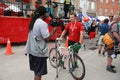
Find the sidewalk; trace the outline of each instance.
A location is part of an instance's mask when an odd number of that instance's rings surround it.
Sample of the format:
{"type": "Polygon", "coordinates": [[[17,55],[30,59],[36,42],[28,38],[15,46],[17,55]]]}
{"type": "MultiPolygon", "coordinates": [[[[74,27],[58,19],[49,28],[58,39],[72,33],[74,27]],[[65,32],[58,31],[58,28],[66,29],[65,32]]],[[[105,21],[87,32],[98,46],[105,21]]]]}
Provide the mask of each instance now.
{"type": "MultiPolygon", "coordinates": [[[[7,79],[12,80],[32,80],[34,79],[34,75],[32,71],[29,70],[28,57],[24,55],[23,49],[24,51],[24,45],[19,45],[17,46],[12,46],[13,51],[15,54],[9,56],[5,55],[4,56],[6,47],[0,47],[0,80],[9,80],[7,79]]],[[[112,64],[116,66],[115,71],[116,69],[117,73],[111,73],[107,71],[106,70],[106,58],[107,60],[106,56],[104,57],[100,55],[98,55],[97,50],[98,49],[93,50],[89,50],[88,45],[86,50],[82,49],[81,50],[79,54],[83,60],[85,64],[86,70],[86,74],[84,80],[120,80],[120,55],[118,55],[117,59],[114,59],[112,64]]],[[[74,80],[71,75],[67,70],[60,69],[59,72],[59,77],[56,79],[56,71],[49,63],[49,59],[48,62],[48,74],[44,76],[42,80],[70,80],[74,80]]],[[[50,47],[54,46],[53,43],[49,43],[48,47],[49,46],[50,47]]]]}

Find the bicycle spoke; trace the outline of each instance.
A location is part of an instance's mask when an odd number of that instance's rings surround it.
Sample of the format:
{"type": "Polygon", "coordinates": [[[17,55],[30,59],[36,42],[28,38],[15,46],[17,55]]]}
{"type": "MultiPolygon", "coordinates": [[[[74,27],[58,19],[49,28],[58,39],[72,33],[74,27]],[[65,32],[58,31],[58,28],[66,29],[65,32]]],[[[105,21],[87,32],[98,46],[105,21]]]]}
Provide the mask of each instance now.
{"type": "Polygon", "coordinates": [[[69,71],[74,78],[77,79],[83,79],[85,74],[85,67],[83,63],[83,62],[79,56],[74,56],[74,58],[71,57],[69,61],[69,71]]]}
{"type": "Polygon", "coordinates": [[[59,66],[59,59],[60,55],[56,50],[55,48],[52,48],[49,53],[49,60],[51,65],[55,68],[59,66]]]}

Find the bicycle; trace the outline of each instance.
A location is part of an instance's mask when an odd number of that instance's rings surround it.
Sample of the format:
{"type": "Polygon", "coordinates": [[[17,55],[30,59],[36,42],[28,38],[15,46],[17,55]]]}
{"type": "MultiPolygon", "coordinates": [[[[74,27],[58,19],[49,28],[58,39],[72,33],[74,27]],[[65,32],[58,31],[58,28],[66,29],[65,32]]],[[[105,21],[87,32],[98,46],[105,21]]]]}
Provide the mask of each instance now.
{"type": "MultiPolygon", "coordinates": [[[[80,55],[79,57],[77,53],[78,51],[76,47],[75,47],[77,44],[70,46],[68,48],[61,46],[61,41],[57,39],[55,41],[55,47],[50,49],[49,55],[49,59],[50,63],[52,66],[52,67],[56,68],[56,77],[58,77],[58,67],[65,65],[64,64],[64,60],[65,62],[64,58],[66,58],[66,61],[68,58],[68,65],[69,71],[74,79],[77,80],[82,80],[84,78],[85,74],[85,66],[83,61],[80,57],[80,55]],[[61,49],[64,48],[68,49],[67,57],[65,54],[65,56],[63,55],[61,49]]],[[[79,48],[81,47],[80,45],[79,48]]]]}

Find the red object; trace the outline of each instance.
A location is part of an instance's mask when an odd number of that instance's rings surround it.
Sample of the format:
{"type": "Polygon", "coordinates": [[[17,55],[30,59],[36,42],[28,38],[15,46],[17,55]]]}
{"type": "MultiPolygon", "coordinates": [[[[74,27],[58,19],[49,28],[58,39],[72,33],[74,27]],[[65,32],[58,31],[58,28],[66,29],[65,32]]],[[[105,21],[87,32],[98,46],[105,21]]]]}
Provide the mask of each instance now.
{"type": "Polygon", "coordinates": [[[23,2],[28,3],[31,1],[29,0],[23,0],[23,2]]]}
{"type": "Polygon", "coordinates": [[[51,17],[47,17],[45,20],[46,23],[49,24],[51,23],[49,22],[53,19],[51,17]]]}
{"type": "Polygon", "coordinates": [[[76,22],[72,23],[74,22],[70,22],[66,25],[65,30],[68,31],[69,31],[69,40],[77,42],[79,42],[80,36],[80,31],[83,31],[84,29],[84,28],[81,22],[76,22]]]}
{"type": "Polygon", "coordinates": [[[67,36],[65,44],[65,47],[68,47],[68,36],[67,36]]]}
{"type": "Polygon", "coordinates": [[[11,44],[9,39],[8,38],[6,50],[6,55],[12,55],[13,54],[11,44]]]}
{"type": "Polygon", "coordinates": [[[84,17],[84,22],[86,22],[90,19],[87,17],[85,19],[84,17]]]}
{"type": "MultiPolygon", "coordinates": [[[[59,37],[62,32],[62,30],[61,26],[58,26],[58,28],[56,32],[56,33],[49,39],[54,40],[58,37],[59,37]]],[[[53,28],[52,26],[49,26],[49,31],[51,32],[53,28]]]]}
{"type": "Polygon", "coordinates": [[[24,42],[27,40],[28,31],[28,27],[31,19],[29,18],[14,17],[10,17],[12,16],[8,17],[7,16],[5,17],[6,16],[1,16],[0,19],[0,44],[7,43],[8,37],[11,41],[11,43],[24,42]]]}
{"type": "MultiPolygon", "coordinates": [[[[9,16],[11,17],[5,16],[0,16],[0,44],[8,43],[7,42],[7,40],[10,39],[11,41],[11,43],[26,42],[27,41],[28,31],[28,27],[31,19],[29,18],[25,18],[17,17],[13,16],[15,17],[9,16]]],[[[61,26],[59,26],[56,33],[51,37],[51,40],[54,40],[61,34],[62,30],[61,26]]],[[[49,26],[49,31],[51,32],[53,28],[52,26],[49,26]]]]}
{"type": "Polygon", "coordinates": [[[7,8],[8,6],[6,4],[0,3],[0,9],[2,7],[3,8],[7,8]]]}
{"type": "MultiPolygon", "coordinates": [[[[58,35],[59,37],[62,32],[62,27],[60,26],[58,26],[58,28],[55,34],[49,39],[54,40],[58,37],[58,35]]],[[[53,18],[49,17],[45,19],[45,22],[48,24],[50,24],[50,22],[52,19],[53,18]]],[[[54,27],[50,26],[48,27],[50,32],[51,32],[53,28],[54,27]]]]}
{"type": "Polygon", "coordinates": [[[36,5],[35,3],[35,8],[37,8],[41,5],[37,3],[36,5]]]}
{"type": "Polygon", "coordinates": [[[3,15],[4,14],[4,10],[3,9],[8,7],[8,6],[2,3],[0,3],[0,15],[3,15]]]}
{"type": "Polygon", "coordinates": [[[95,38],[96,33],[94,32],[90,32],[89,37],[91,39],[95,38]]]}

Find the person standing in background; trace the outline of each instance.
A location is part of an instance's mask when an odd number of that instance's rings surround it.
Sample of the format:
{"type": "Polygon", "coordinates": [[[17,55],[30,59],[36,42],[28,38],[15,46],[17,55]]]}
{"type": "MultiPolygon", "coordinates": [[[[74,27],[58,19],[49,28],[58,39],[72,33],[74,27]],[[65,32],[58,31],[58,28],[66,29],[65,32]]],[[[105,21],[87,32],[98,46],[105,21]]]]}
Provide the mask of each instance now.
{"type": "Polygon", "coordinates": [[[54,11],[54,17],[57,17],[58,5],[56,1],[57,0],[52,0],[52,4],[54,11]]]}
{"type": "MultiPolygon", "coordinates": [[[[101,51],[103,46],[103,42],[102,41],[103,37],[105,34],[106,33],[109,31],[109,26],[108,22],[109,24],[109,19],[104,19],[104,22],[103,23],[99,25],[100,36],[98,42],[98,53],[101,54],[101,51]]],[[[104,55],[105,51],[106,50],[103,50],[102,55],[104,55]]]]}
{"type": "Polygon", "coordinates": [[[112,57],[112,55],[116,52],[114,50],[116,49],[114,48],[116,45],[119,49],[120,47],[120,37],[118,25],[118,22],[120,22],[120,16],[116,15],[113,17],[113,21],[111,23],[110,27],[110,31],[112,34],[115,40],[115,42],[114,47],[112,49],[108,50],[107,51],[108,54],[107,59],[107,63],[106,70],[113,73],[116,73],[116,70],[114,70],[115,66],[113,65],[112,64],[113,58],[116,56],[112,57]]]}
{"type": "Polygon", "coordinates": [[[67,17],[68,15],[68,14],[71,4],[71,0],[65,0],[64,3],[64,18],[69,18],[67,17]]]}
{"type": "Polygon", "coordinates": [[[113,15],[111,13],[109,16],[109,26],[113,20],[113,15]]]}
{"type": "Polygon", "coordinates": [[[48,52],[48,48],[47,43],[46,41],[50,39],[51,36],[56,32],[57,28],[58,27],[54,27],[52,31],[49,34],[48,25],[45,21],[44,21],[46,17],[46,8],[42,6],[41,6],[39,7],[35,10],[35,11],[30,23],[29,28],[29,30],[27,42],[25,48],[25,54],[28,54],[29,56],[29,60],[30,70],[34,72],[34,80],[41,80],[42,76],[43,75],[47,74],[47,59],[49,55],[48,52]]]}
{"type": "Polygon", "coordinates": [[[96,29],[97,27],[96,22],[97,21],[93,20],[90,27],[89,28],[89,35],[90,41],[90,45],[93,45],[93,41],[96,35],[96,29]]]}

